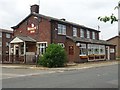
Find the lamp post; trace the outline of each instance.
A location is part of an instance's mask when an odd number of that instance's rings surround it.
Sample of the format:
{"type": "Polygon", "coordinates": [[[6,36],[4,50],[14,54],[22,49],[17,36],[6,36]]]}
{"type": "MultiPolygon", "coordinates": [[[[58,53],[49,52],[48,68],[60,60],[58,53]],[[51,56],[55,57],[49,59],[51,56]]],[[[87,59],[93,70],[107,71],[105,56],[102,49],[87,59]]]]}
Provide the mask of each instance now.
{"type": "Polygon", "coordinates": [[[118,3],[118,36],[120,36],[120,0],[118,3]]]}

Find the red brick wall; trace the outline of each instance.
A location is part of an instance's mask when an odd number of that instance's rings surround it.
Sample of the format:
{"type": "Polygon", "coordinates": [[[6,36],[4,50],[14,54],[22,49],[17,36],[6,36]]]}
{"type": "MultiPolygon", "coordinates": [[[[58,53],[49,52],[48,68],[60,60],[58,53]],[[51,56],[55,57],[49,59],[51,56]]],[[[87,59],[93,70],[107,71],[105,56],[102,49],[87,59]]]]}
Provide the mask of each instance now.
{"type": "Polygon", "coordinates": [[[20,25],[18,29],[14,30],[14,35],[16,36],[21,35],[25,36],[29,36],[35,39],[39,42],[46,42],[51,43],[51,30],[50,26],[51,26],[50,22],[46,19],[44,19],[42,18],[40,23],[39,24],[39,32],[38,29],[38,21],[33,17],[35,16],[32,16],[30,17],[20,25]],[[30,33],[27,29],[30,25],[32,22],[37,28],[35,31],[35,33],[30,33]]]}
{"type": "Polygon", "coordinates": [[[6,42],[10,42],[10,41],[12,37],[12,33],[3,32],[2,35],[2,60],[8,61],[7,60],[9,59],[7,58],[9,54],[9,46],[6,46],[6,42]],[[10,34],[10,38],[6,38],[6,34],[10,34]],[[7,56],[7,57],[6,58],[6,56],[7,56]]]}
{"type": "Polygon", "coordinates": [[[75,42],[74,42],[69,39],[67,39],[65,45],[66,46],[65,49],[67,53],[67,58],[69,62],[79,62],[80,60],[79,54],[80,50],[79,47],[77,47],[75,42]],[[70,55],[69,52],[69,46],[73,46],[73,55],[70,55]]]}

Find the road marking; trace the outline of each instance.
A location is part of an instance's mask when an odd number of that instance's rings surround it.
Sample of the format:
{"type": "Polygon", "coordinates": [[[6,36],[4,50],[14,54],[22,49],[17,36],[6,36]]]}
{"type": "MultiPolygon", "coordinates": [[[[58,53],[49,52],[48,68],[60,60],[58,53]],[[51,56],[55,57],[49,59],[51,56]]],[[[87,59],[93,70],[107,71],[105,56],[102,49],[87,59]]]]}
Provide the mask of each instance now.
{"type": "Polygon", "coordinates": [[[7,79],[11,78],[22,77],[31,76],[35,76],[42,75],[55,73],[55,71],[50,71],[48,72],[40,73],[36,73],[24,74],[14,74],[6,73],[2,74],[2,78],[0,78],[0,80],[3,79],[7,79]]]}

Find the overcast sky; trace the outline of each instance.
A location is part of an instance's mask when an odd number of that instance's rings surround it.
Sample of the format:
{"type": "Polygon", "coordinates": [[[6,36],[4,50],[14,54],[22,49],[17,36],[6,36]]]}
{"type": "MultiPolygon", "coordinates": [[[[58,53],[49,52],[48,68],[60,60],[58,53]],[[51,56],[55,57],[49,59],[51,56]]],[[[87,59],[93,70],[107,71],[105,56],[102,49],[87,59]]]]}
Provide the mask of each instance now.
{"type": "Polygon", "coordinates": [[[117,35],[118,33],[118,27],[117,22],[111,25],[110,22],[106,23],[101,22],[96,19],[100,16],[111,15],[113,12],[117,17],[117,10],[114,10],[114,8],[117,4],[119,0],[0,0],[0,28],[7,29],[11,30],[10,26],[11,27],[16,25],[28,15],[30,14],[30,6],[34,4],[40,4],[40,14],[42,14],[60,19],[63,18],[64,18],[68,21],[76,23],[96,29],[97,29],[99,24],[100,28],[100,32],[101,31],[100,35],[100,39],[101,39],[105,40],[117,35]]]}

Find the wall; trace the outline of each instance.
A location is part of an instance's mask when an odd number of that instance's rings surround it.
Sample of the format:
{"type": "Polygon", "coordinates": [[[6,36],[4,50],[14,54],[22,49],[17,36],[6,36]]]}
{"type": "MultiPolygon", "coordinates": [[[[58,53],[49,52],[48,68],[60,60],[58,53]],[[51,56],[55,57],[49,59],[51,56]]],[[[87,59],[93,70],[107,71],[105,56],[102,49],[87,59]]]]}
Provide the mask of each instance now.
{"type": "MultiPolygon", "coordinates": [[[[68,36],[73,36],[73,27],[77,28],[77,37],[80,37],[80,31],[81,27],[79,26],[75,26],[71,24],[67,24],[62,22],[55,21],[51,21],[51,25],[52,35],[52,42],[54,43],[61,42],[65,42],[66,38],[66,36],[67,35],[68,36]],[[61,24],[66,25],[66,30],[66,35],[61,35],[58,35],[58,24],[61,24]]],[[[93,30],[89,29],[91,30],[84,28],[83,28],[85,33],[84,34],[85,38],[87,38],[87,34],[86,30],[89,30],[90,32],[90,39],[92,39],[92,34],[93,30]]],[[[95,31],[94,30],[95,34],[95,38],[99,40],[99,32],[95,31]]]]}
{"type": "Polygon", "coordinates": [[[114,38],[113,38],[107,41],[109,42],[115,45],[116,45],[116,57],[120,57],[120,38],[116,37],[114,38]]]}
{"type": "Polygon", "coordinates": [[[16,36],[20,35],[25,36],[29,36],[36,40],[38,41],[36,42],[46,42],[51,43],[51,27],[50,29],[51,24],[50,23],[47,19],[41,18],[41,20],[38,27],[38,20],[34,18],[33,14],[32,16],[31,16],[19,26],[20,27],[15,30],[14,31],[14,35],[16,36]],[[33,23],[37,28],[36,30],[35,28],[35,33],[31,33],[27,30],[28,26],[29,28],[32,23],[33,23]],[[38,29],[39,27],[39,31],[38,29]]]}
{"type": "Polygon", "coordinates": [[[76,46],[76,43],[69,39],[67,39],[65,45],[66,45],[65,49],[67,53],[67,57],[70,63],[71,62],[80,62],[80,56],[79,58],[80,48],[76,46]],[[69,46],[73,46],[73,55],[70,55],[69,52],[69,46]]]}
{"type": "Polygon", "coordinates": [[[2,42],[3,40],[2,45],[2,57],[3,61],[8,61],[9,51],[9,46],[6,46],[7,41],[9,43],[12,38],[12,33],[6,32],[2,32],[2,42]],[[10,38],[6,38],[6,34],[10,34],[10,38]]]}

